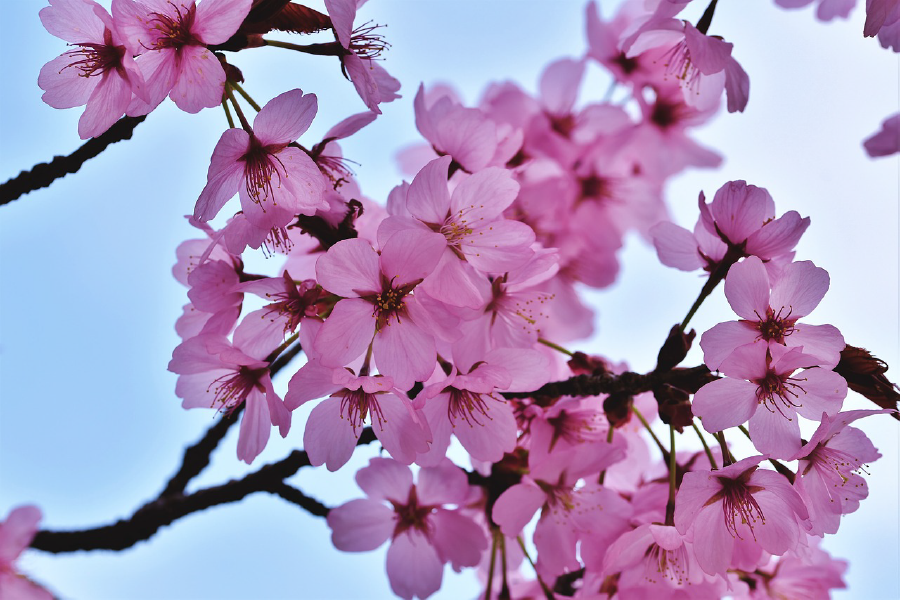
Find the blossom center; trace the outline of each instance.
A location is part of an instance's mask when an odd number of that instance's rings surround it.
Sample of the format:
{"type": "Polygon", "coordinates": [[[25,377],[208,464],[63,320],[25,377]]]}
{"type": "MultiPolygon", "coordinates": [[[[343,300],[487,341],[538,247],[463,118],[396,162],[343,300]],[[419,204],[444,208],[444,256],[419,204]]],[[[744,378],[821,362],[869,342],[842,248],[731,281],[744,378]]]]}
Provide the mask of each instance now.
{"type": "Polygon", "coordinates": [[[175,12],[174,16],[156,12],[150,14],[151,18],[148,22],[151,28],[158,32],[158,36],[152,48],[147,49],[157,50],[168,48],[179,49],[188,45],[203,45],[202,41],[197,38],[191,31],[195,19],[196,9],[193,4],[188,8],[179,5],[171,1],[167,2],[175,12]]]}
{"type": "Polygon", "coordinates": [[[244,172],[246,183],[246,190],[253,202],[260,204],[268,198],[272,198],[273,204],[276,204],[274,198],[273,177],[278,176],[277,188],[281,186],[282,171],[287,178],[283,163],[276,155],[285,145],[272,145],[264,146],[256,137],[251,134],[249,147],[247,151],[239,160],[245,163],[244,172]],[[281,171],[276,167],[281,165],[281,171]]]}
{"type": "Polygon", "coordinates": [[[785,338],[794,332],[797,319],[791,319],[792,308],[788,308],[787,314],[783,315],[784,307],[780,308],[777,314],[770,306],[767,309],[765,319],[758,315],[759,319],[756,327],[760,332],[760,338],[769,341],[774,341],[780,344],[785,344],[785,338]]]}
{"type": "Polygon", "coordinates": [[[449,388],[450,400],[448,406],[448,416],[453,427],[456,427],[456,419],[461,419],[471,427],[475,425],[484,426],[483,420],[493,420],[488,413],[488,406],[484,395],[467,390],[461,390],[454,388],[449,388]]]}
{"type": "Polygon", "coordinates": [[[349,49],[355,53],[361,58],[372,60],[378,58],[384,50],[390,47],[390,44],[386,42],[381,34],[375,33],[375,31],[382,27],[369,21],[354,29],[351,35],[349,49]]]}
{"type": "Polygon", "coordinates": [[[415,486],[411,486],[406,504],[401,504],[395,501],[391,500],[396,515],[397,521],[393,536],[396,537],[405,531],[411,529],[415,529],[427,534],[428,532],[428,523],[427,518],[434,510],[434,506],[420,506],[418,500],[415,486]]]}
{"type": "Polygon", "coordinates": [[[253,369],[245,365],[241,365],[236,370],[214,379],[207,388],[207,393],[213,392],[213,399],[211,407],[230,413],[245,401],[247,397],[254,388],[264,392],[265,388],[261,382],[262,377],[269,372],[267,368],[253,369]]]}
{"type": "Polygon", "coordinates": [[[104,32],[104,44],[88,43],[89,42],[74,44],[80,48],[64,53],[75,60],[62,69],[73,67],[81,71],[80,76],[87,77],[102,75],[111,70],[120,68],[126,51],[125,46],[114,46],[111,31],[107,28],[104,32]]]}
{"type": "Polygon", "coordinates": [[[688,579],[689,571],[689,562],[687,556],[686,549],[683,545],[674,550],[665,550],[654,542],[645,553],[646,564],[645,578],[651,583],[656,583],[660,576],[678,585],[682,584],[688,579]]]}
{"type": "Polygon", "coordinates": [[[764,488],[748,485],[749,477],[758,468],[754,466],[743,473],[738,478],[718,477],[722,489],[707,502],[707,506],[721,499],[723,511],[725,527],[734,538],[743,539],[738,532],[739,525],[746,525],[750,530],[755,541],[754,525],[765,525],[765,517],[758,503],[752,495],[756,492],[760,491],[764,488]]]}
{"type": "Polygon", "coordinates": [[[366,393],[361,388],[356,390],[345,390],[335,395],[342,395],[340,414],[342,419],[346,418],[350,423],[356,435],[364,428],[366,417],[371,413],[373,426],[377,420],[379,430],[383,430],[383,424],[386,420],[378,402],[374,394],[366,393]]]}
{"type": "Polygon", "coordinates": [[[756,396],[759,403],[764,405],[771,412],[778,412],[788,420],[792,420],[790,416],[784,412],[786,408],[790,414],[794,414],[794,409],[802,405],[794,401],[800,397],[798,391],[803,392],[803,388],[793,381],[805,381],[805,379],[793,378],[786,373],[781,375],[769,369],[765,377],[753,381],[758,385],[756,396]]]}

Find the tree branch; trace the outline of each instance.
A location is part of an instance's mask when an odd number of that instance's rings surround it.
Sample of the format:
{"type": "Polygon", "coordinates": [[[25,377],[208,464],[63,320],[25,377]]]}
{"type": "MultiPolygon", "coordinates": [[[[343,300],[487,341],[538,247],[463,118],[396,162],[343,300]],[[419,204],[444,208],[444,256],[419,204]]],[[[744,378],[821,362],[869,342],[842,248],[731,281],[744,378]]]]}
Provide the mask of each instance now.
{"type": "Polygon", "coordinates": [[[605,373],[594,375],[578,375],[562,381],[551,382],[532,392],[509,392],[502,395],[509,399],[514,398],[575,396],[579,397],[618,393],[636,394],[648,391],[663,384],[667,384],[687,390],[695,390],[704,383],[713,379],[708,368],[704,364],[695,367],[642,374],[627,371],[620,374],[605,373]]]}
{"type": "MultiPolygon", "coordinates": [[[[307,453],[297,449],[280,461],[264,466],[240,479],[230,481],[221,485],[203,489],[189,495],[162,496],[142,506],[130,517],[109,525],[90,529],[71,531],[39,531],[32,542],[31,547],[48,552],[57,553],[103,549],[116,551],[125,549],[151,537],[161,528],[187,515],[213,506],[239,501],[248,495],[262,491],[274,493],[302,507],[315,516],[324,516],[329,509],[290,486],[281,486],[284,480],[293,475],[301,468],[310,465],[307,453]]],[[[365,428],[357,445],[363,445],[374,441],[375,437],[371,428],[365,428]]]]}
{"type": "Polygon", "coordinates": [[[35,165],[30,171],[23,171],[17,176],[0,185],[0,205],[4,205],[32,191],[49,186],[54,181],[68,174],[77,172],[86,161],[97,156],[111,144],[124,140],[130,139],[136,126],[145,120],[146,116],[138,117],[122,117],[105,132],[97,137],[89,140],[71,154],[67,156],[56,156],[48,163],[42,163],[35,165]]]}
{"type": "MultiPolygon", "coordinates": [[[[212,427],[211,426],[201,440],[186,449],[181,465],[175,475],[169,480],[159,497],[182,494],[191,480],[202,472],[209,463],[211,454],[233,425],[238,422],[237,418],[244,409],[243,403],[229,415],[221,417],[212,427]]],[[[302,351],[301,344],[296,344],[285,351],[271,364],[270,375],[274,376],[302,351]]]]}

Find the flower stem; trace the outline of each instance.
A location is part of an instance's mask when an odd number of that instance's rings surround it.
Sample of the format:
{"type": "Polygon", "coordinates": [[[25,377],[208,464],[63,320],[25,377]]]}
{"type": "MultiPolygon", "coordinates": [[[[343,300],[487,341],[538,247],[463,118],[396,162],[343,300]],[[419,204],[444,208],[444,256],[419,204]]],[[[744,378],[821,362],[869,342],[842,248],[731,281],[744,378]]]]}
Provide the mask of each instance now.
{"type": "Polygon", "coordinates": [[[715,436],[721,448],[723,456],[723,466],[727,466],[734,463],[735,461],[733,456],[730,452],[727,446],[727,443],[724,436],[724,431],[721,431],[717,433],[716,432],[715,436]]]}
{"type": "Polygon", "coordinates": [[[293,50],[309,54],[327,56],[343,56],[349,53],[349,50],[345,49],[340,43],[336,42],[302,45],[268,39],[261,40],[267,45],[277,47],[293,50]]]}
{"type": "Polygon", "coordinates": [[[699,438],[706,454],[710,462],[712,470],[718,470],[717,464],[713,455],[702,433],[694,421],[691,422],[692,426],[699,438]]]}
{"type": "Polygon", "coordinates": [[[634,413],[641,422],[645,428],[649,433],[660,450],[666,460],[670,459],[669,458],[669,452],[663,445],[652,429],[647,421],[635,406],[631,406],[634,413]]]}
{"type": "Polygon", "coordinates": [[[223,98],[222,105],[230,128],[235,128],[235,124],[226,100],[223,98]]]}
{"type": "Polygon", "coordinates": [[[542,589],[547,600],[556,600],[552,591],[543,580],[537,571],[535,563],[530,556],[526,548],[523,540],[521,536],[517,536],[517,540],[524,555],[534,570],[538,581],[542,589]]]}
{"type": "Polygon", "coordinates": [[[669,526],[674,526],[674,513],[676,489],[676,471],[677,467],[675,449],[675,432],[674,428],[671,424],[669,426],[670,434],[669,471],[669,493],[666,511],[666,519],[665,524],[669,526]]]}
{"type": "Polygon", "coordinates": [[[492,540],[491,553],[485,593],[485,600],[491,600],[493,580],[496,560],[496,556],[498,548],[498,535],[499,531],[495,529],[492,529],[492,540]]]}
{"type": "Polygon", "coordinates": [[[252,98],[242,87],[239,83],[235,82],[230,82],[230,84],[234,89],[238,91],[243,98],[258,112],[262,109],[260,107],[252,98]]]}
{"type": "Polygon", "coordinates": [[[234,108],[244,130],[252,135],[252,128],[236,100],[233,93],[231,84],[226,84],[225,91],[234,108]]]}
{"type": "MultiPolygon", "coordinates": [[[[606,440],[608,444],[612,443],[614,431],[615,428],[610,425],[609,428],[606,440]]],[[[598,484],[602,485],[605,479],[606,469],[604,469],[600,474],[598,480],[598,484]]]]}
{"type": "Polygon", "coordinates": [[[538,342],[559,352],[569,356],[573,356],[573,352],[570,351],[550,341],[543,338],[538,338],[538,342]]]}

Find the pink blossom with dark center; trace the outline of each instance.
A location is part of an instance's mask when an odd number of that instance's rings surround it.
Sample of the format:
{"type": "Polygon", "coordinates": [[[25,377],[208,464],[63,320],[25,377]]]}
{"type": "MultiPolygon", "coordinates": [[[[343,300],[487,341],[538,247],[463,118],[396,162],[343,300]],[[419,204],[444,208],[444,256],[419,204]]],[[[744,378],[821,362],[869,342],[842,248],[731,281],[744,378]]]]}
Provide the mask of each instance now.
{"type": "Polygon", "coordinates": [[[116,24],[131,46],[141,56],[137,62],[147,83],[147,99],[136,99],[129,108],[129,115],[145,114],[155,109],[168,95],[184,112],[195,113],[206,107],[214,107],[221,103],[226,76],[220,62],[206,46],[224,43],[236,32],[251,8],[252,0],[204,0],[197,6],[193,0],[114,0],[112,7],[116,24]]]}
{"type": "Polygon", "coordinates": [[[247,403],[241,422],[237,451],[238,458],[249,464],[265,448],[272,425],[278,426],[282,437],[286,436],[290,428],[291,415],[273,388],[269,372],[269,363],[260,356],[249,356],[242,351],[244,339],[236,333],[233,345],[223,336],[203,334],[187,340],[175,348],[168,369],[179,375],[176,385],[176,395],[183,399],[183,408],[212,408],[228,414],[242,404],[247,403]]]}
{"type": "Polygon", "coordinates": [[[851,513],[858,509],[860,501],[868,496],[868,487],[865,479],[862,475],[867,473],[865,466],[882,456],[862,431],[848,425],[858,419],[878,414],[888,414],[894,412],[890,410],[856,410],[844,412],[831,416],[823,413],[821,424],[810,439],[790,460],[799,460],[798,475],[795,481],[795,487],[809,508],[811,524],[810,534],[820,535],[837,533],[841,515],[851,513]]]}
{"type": "Polygon", "coordinates": [[[685,474],[676,498],[674,522],[676,528],[683,536],[693,530],[693,549],[699,565],[708,575],[724,574],[731,563],[736,540],[751,541],[769,553],[780,555],[796,548],[800,537],[800,524],[808,519],[808,512],[799,496],[784,476],[772,471],[758,469],[758,465],[766,456],[748,457],[718,471],[689,472],[685,474]]]}
{"type": "Polygon", "coordinates": [[[43,25],[52,34],[63,39],[76,48],[68,51],[43,66],[38,77],[38,85],[44,90],[43,101],[55,108],[68,108],[87,105],[78,123],[79,136],[84,139],[98,136],[104,132],[124,114],[134,95],[145,99],[148,93],[141,73],[131,56],[136,52],[119,32],[110,15],[100,6],[91,0],[51,0],[51,6],[43,8],[39,13],[43,25]]]}
{"type": "Polygon", "coordinates": [[[802,348],[787,349],[782,346],[767,346],[761,343],[738,347],[719,367],[727,377],[711,382],[703,387],[695,394],[692,406],[694,414],[700,417],[706,430],[712,433],[737,426],[749,420],[749,428],[752,441],[759,450],[778,458],[787,458],[800,449],[800,432],[798,415],[813,420],[820,420],[822,413],[834,414],[840,410],[848,389],[846,381],[838,374],[825,368],[806,368],[817,364],[815,357],[803,354],[802,348]]]}
{"type": "Polygon", "coordinates": [[[372,344],[374,361],[381,373],[392,377],[398,388],[408,390],[416,380],[425,381],[434,369],[436,354],[433,334],[434,318],[414,294],[415,288],[433,272],[446,246],[445,238],[438,233],[407,230],[395,233],[378,254],[367,241],[360,239],[343,240],[334,245],[318,261],[316,267],[318,281],[324,289],[344,298],[336,304],[316,339],[316,346],[322,357],[322,365],[330,367],[343,367],[358,357],[372,344]]]}
{"type": "MultiPolygon", "coordinates": [[[[229,199],[239,192],[243,213],[250,223],[260,229],[281,231],[299,214],[312,215],[329,207],[322,197],[326,187],[325,179],[315,164],[305,152],[292,143],[306,131],[314,118],[317,108],[316,96],[296,89],[281,94],[267,103],[257,115],[250,131],[234,128],[223,133],[213,152],[205,186],[196,203],[194,217],[201,221],[208,221],[214,218],[229,199]]],[[[288,238],[285,231],[281,237],[288,238]]]]}
{"type": "Polygon", "coordinates": [[[370,552],[390,539],[387,555],[387,572],[392,591],[406,600],[427,598],[440,588],[444,564],[449,563],[457,571],[464,567],[477,565],[488,543],[484,529],[469,517],[446,505],[461,505],[467,499],[469,488],[464,472],[446,459],[436,466],[420,468],[415,485],[409,468],[389,459],[373,457],[368,466],[357,472],[356,481],[369,498],[353,500],[331,510],[326,520],[332,531],[332,541],[337,549],[348,552],[370,552]]]}
{"type": "Polygon", "coordinates": [[[832,368],[838,363],[845,344],[842,334],[833,325],[810,325],[798,322],[814,310],[829,288],[828,272],[809,261],[793,262],[785,267],[778,278],[770,278],[764,265],[759,258],[752,256],[731,267],[725,281],[725,294],[731,306],[741,319],[718,324],[703,334],[700,344],[704,352],[704,361],[710,369],[717,370],[734,349],[749,344],[778,345],[789,348],[802,347],[804,354],[815,356],[817,366],[832,368]]]}

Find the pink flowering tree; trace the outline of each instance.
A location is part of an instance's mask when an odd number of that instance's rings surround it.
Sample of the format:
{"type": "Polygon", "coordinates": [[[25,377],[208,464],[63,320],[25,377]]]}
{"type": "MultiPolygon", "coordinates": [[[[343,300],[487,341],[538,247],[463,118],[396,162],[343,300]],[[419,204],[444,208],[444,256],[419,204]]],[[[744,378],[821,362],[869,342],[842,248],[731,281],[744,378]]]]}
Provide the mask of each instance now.
{"type": "MultiPolygon", "coordinates": [[[[777,68],[810,69],[801,60],[748,52],[736,3],[700,0],[632,0],[584,5],[572,53],[555,57],[539,42],[531,89],[495,71],[476,101],[443,80],[454,78],[453,49],[406,79],[386,57],[414,56],[416,47],[401,47],[381,19],[404,19],[386,2],[327,0],[318,8],[288,0],[52,0],[35,17],[60,43],[35,72],[44,103],[55,109],[85,107],[71,131],[87,143],[0,185],[2,205],[99,163],[123,173],[123,184],[72,201],[117,206],[110,228],[124,236],[102,252],[122,259],[114,271],[95,267],[101,257],[71,249],[60,236],[37,284],[23,281],[9,297],[49,288],[60,312],[103,280],[141,280],[167,259],[135,252],[158,209],[133,201],[141,191],[179,203],[166,222],[182,237],[166,242],[178,291],[165,348],[141,334],[94,353],[90,319],[35,319],[42,305],[24,306],[14,322],[57,327],[32,337],[52,340],[65,330],[65,360],[30,354],[11,343],[3,351],[62,374],[46,377],[11,368],[2,379],[29,381],[25,405],[58,402],[79,386],[129,402],[144,383],[111,367],[120,355],[152,349],[161,373],[167,362],[174,417],[158,430],[207,428],[183,453],[174,475],[135,511],[69,522],[31,504],[31,489],[18,480],[1,496],[14,507],[0,524],[0,598],[41,599],[70,593],[33,560],[43,555],[125,549],[175,534],[194,512],[269,496],[292,518],[315,519],[291,534],[307,548],[376,557],[366,585],[407,600],[437,596],[498,598],[823,598],[847,586],[849,570],[868,559],[830,544],[855,526],[843,516],[866,513],[889,449],[869,434],[868,425],[895,426],[900,396],[870,332],[854,325],[857,313],[871,313],[872,292],[833,275],[835,246],[851,263],[876,262],[889,273],[890,258],[862,251],[876,226],[853,219],[866,199],[832,194],[805,205],[796,196],[810,193],[800,169],[743,165],[741,136],[711,136],[699,128],[748,122],[756,102],[777,90],[777,68]],[[161,121],[166,111],[180,119],[178,130],[165,132],[166,151],[116,164],[106,147],[161,121]],[[841,203],[845,215],[839,235],[815,232],[819,207],[841,203]],[[626,287],[635,250],[659,268],[636,289],[626,287]],[[184,184],[170,182],[190,144],[203,163],[184,184]],[[395,159],[398,174],[380,187],[362,164],[395,159]],[[452,570],[478,582],[465,593],[446,587],[452,570]],[[684,194],[684,174],[700,171],[704,181],[684,194]],[[403,119],[414,140],[396,133],[392,119],[403,119]],[[246,463],[229,481],[216,469],[246,463]],[[854,300],[835,311],[835,297],[854,300]]],[[[229,522],[262,535],[216,554],[216,565],[264,581],[286,554],[267,543],[290,522],[264,508],[229,522]]],[[[872,0],[856,8],[860,25],[852,43],[900,50],[900,3],[872,0]]],[[[96,461],[136,443],[148,406],[99,435],[66,438],[54,450],[62,464],[76,444],[104,443],[96,461]]],[[[259,582],[250,595],[342,596],[356,574],[342,581],[292,559],[301,587],[271,591],[259,582]]],[[[835,149],[881,158],[899,151],[896,114],[835,149]]],[[[154,313],[119,290],[92,300],[104,308],[99,319],[125,332],[154,313]]],[[[776,0],[773,15],[814,4],[818,20],[847,19],[854,0],[776,0]]],[[[183,444],[161,437],[151,460],[127,468],[128,485],[137,488],[183,444]]],[[[13,436],[54,417],[7,418],[12,393],[4,392],[3,422],[13,436]]],[[[80,419],[68,421],[68,430],[96,431],[95,406],[79,401],[80,419]]],[[[809,139],[804,158],[823,162],[823,143],[809,139]]],[[[104,226],[78,223],[76,239],[93,238],[104,226]]],[[[58,485],[50,494],[76,496],[85,485],[58,485]]],[[[840,177],[860,183],[875,175],[848,171],[840,177]]],[[[189,563],[200,560],[213,546],[192,548],[189,563]]]]}

